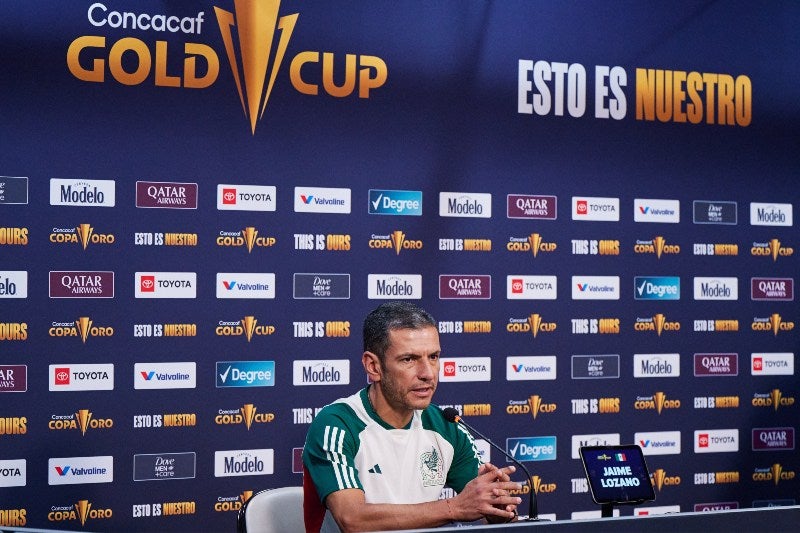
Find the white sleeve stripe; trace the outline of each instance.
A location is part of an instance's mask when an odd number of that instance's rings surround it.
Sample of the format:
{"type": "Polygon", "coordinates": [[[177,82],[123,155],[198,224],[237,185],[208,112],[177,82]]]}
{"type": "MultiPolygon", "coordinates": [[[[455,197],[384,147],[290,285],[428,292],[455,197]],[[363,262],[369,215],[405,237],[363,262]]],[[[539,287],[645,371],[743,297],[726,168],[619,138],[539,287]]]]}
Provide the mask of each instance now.
{"type": "Polygon", "coordinates": [[[323,445],[326,455],[332,466],[337,482],[339,489],[350,488],[356,488],[355,473],[352,467],[347,466],[347,457],[342,453],[345,431],[340,428],[326,425],[324,434],[323,445]]]}

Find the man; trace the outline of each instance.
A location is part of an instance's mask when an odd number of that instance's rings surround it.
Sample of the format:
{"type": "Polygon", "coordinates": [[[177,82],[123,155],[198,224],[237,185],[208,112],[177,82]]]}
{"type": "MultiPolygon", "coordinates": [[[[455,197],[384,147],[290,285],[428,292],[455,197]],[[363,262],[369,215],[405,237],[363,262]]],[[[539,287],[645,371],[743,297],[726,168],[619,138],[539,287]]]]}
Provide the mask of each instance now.
{"type": "Polygon", "coordinates": [[[510,496],[508,491],[521,489],[521,484],[508,481],[514,466],[498,468],[490,464],[481,465],[472,437],[458,425],[445,420],[440,409],[431,403],[438,381],[441,349],[435,320],[428,313],[411,303],[392,302],[379,305],[364,321],[362,363],[371,384],[352,396],[338,400],[322,409],[311,424],[304,449],[304,510],[306,530],[316,532],[329,526],[331,516],[342,531],[401,529],[435,527],[454,521],[472,521],[484,518],[491,522],[505,522],[515,519],[520,498],[510,496]],[[459,493],[454,498],[438,499],[445,484],[459,493]]]}

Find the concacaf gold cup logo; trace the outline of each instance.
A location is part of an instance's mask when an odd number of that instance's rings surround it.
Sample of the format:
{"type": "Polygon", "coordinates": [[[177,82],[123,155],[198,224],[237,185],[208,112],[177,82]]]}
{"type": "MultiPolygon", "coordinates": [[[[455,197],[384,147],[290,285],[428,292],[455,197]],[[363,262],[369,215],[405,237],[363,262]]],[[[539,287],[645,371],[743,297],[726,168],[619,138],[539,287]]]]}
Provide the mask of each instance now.
{"type": "Polygon", "coordinates": [[[554,413],[557,409],[557,404],[544,402],[543,398],[539,395],[531,395],[528,399],[520,401],[521,400],[510,400],[506,408],[506,414],[531,414],[534,420],[541,414],[548,413],[546,414],[554,413]]]}
{"type": "Polygon", "coordinates": [[[796,475],[795,471],[785,469],[780,463],[774,463],[771,467],[765,468],[755,468],[752,477],[753,481],[760,482],[772,482],[777,486],[782,481],[790,481],[795,479],[796,475]]]}
{"type": "Polygon", "coordinates": [[[51,243],[59,244],[80,245],[85,251],[90,244],[95,245],[110,245],[115,243],[115,235],[108,233],[102,233],[98,231],[89,223],[82,223],[75,227],[53,227],[49,237],[51,243]]]}
{"type": "Polygon", "coordinates": [[[220,409],[214,420],[217,425],[237,425],[244,424],[248,432],[254,424],[266,424],[274,421],[275,417],[275,413],[259,413],[257,407],[253,404],[244,404],[241,408],[235,409],[220,409]]]}
{"type": "Polygon", "coordinates": [[[218,512],[238,512],[241,508],[253,495],[253,490],[244,490],[242,493],[236,496],[219,496],[214,505],[214,510],[218,512]]]}
{"type": "Polygon", "coordinates": [[[259,324],[258,319],[254,316],[248,315],[237,321],[219,321],[215,331],[217,336],[244,336],[249,343],[255,337],[267,336],[272,335],[275,331],[275,326],[259,324]]]}
{"type": "Polygon", "coordinates": [[[513,252],[532,252],[534,259],[540,252],[549,253],[554,252],[557,248],[557,243],[545,241],[541,234],[537,233],[533,233],[525,237],[510,237],[506,247],[507,250],[513,252]]]}
{"type": "Polygon", "coordinates": [[[263,249],[271,247],[276,244],[276,238],[271,236],[260,236],[258,230],[254,227],[248,227],[237,231],[220,231],[216,239],[216,245],[224,247],[246,247],[248,253],[252,253],[253,249],[263,249]]]}
{"type": "Polygon", "coordinates": [[[677,321],[668,321],[664,314],[658,313],[652,317],[642,318],[637,318],[634,327],[634,331],[645,332],[656,332],[658,336],[661,336],[663,332],[676,332],[680,331],[681,324],[677,321]]]}
{"type": "Polygon", "coordinates": [[[669,244],[663,236],[657,236],[649,241],[645,241],[637,240],[634,246],[634,252],[637,254],[655,254],[659,260],[663,255],[676,255],[680,253],[681,249],[679,245],[669,244]]]}
{"type": "MultiPolygon", "coordinates": [[[[205,12],[187,13],[180,16],[137,11],[139,3],[129,0],[128,7],[118,11],[101,2],[91,3],[85,15],[94,33],[113,33],[113,37],[102,35],[82,35],[71,41],[66,54],[67,67],[74,77],[84,82],[104,83],[112,79],[123,85],[136,86],[144,84],[182,89],[207,89],[216,82],[220,73],[220,54],[228,61],[243,112],[253,135],[258,121],[263,118],[270,97],[287,54],[291,38],[299,18],[299,13],[280,15],[280,0],[233,0],[233,12],[226,9],[231,0],[219,0],[225,7],[213,7],[224,51],[196,41],[204,39],[208,24],[205,12]],[[159,39],[164,34],[183,35],[187,38],[182,44],[159,39]],[[182,67],[169,70],[168,65],[177,64],[176,57],[183,57],[182,67]],[[123,57],[135,57],[135,61],[123,61],[123,57]]],[[[309,96],[318,96],[321,91],[332,97],[343,98],[357,94],[358,98],[368,99],[371,91],[384,85],[388,76],[387,64],[377,56],[348,53],[343,55],[330,52],[302,51],[289,60],[289,80],[296,91],[309,96]],[[345,74],[341,80],[342,67],[345,74]]],[[[216,34],[204,40],[217,40],[216,34]]]]}
{"type": "Polygon", "coordinates": [[[784,396],[783,392],[779,389],[774,389],[767,393],[755,393],[751,403],[755,407],[772,407],[776,412],[781,407],[792,407],[795,403],[795,398],[792,396],[784,396]]]}
{"type": "Polygon", "coordinates": [[[109,508],[103,508],[96,506],[88,500],[80,500],[74,504],[66,506],[51,506],[48,516],[48,521],[53,522],[62,523],[74,521],[78,520],[83,527],[88,520],[100,520],[113,518],[113,510],[109,508]]]}
{"type": "Polygon", "coordinates": [[[546,322],[539,313],[534,313],[525,318],[510,318],[506,326],[506,331],[513,333],[531,333],[535,339],[539,333],[549,333],[554,332],[557,328],[556,322],[546,322]]]}
{"type": "Polygon", "coordinates": [[[110,326],[96,325],[90,317],[80,317],[73,322],[52,322],[48,332],[50,337],[79,337],[82,341],[85,344],[90,337],[112,337],[114,334],[114,328],[110,326]]]}
{"type": "Polygon", "coordinates": [[[534,490],[536,494],[543,494],[541,493],[551,494],[555,492],[557,488],[557,483],[545,483],[543,479],[539,475],[534,475],[531,479],[534,490]]]}
{"type": "Polygon", "coordinates": [[[774,263],[777,261],[778,257],[788,257],[793,255],[794,251],[793,247],[784,247],[779,239],[774,238],[766,242],[754,242],[751,248],[751,255],[758,257],[771,257],[774,263]]]}
{"type": "Polygon", "coordinates": [[[790,321],[784,321],[780,314],[775,313],[767,317],[755,317],[750,328],[754,331],[763,332],[771,332],[775,336],[777,336],[779,332],[788,332],[793,330],[795,326],[795,323],[790,321]]]}
{"type": "Polygon", "coordinates": [[[112,418],[102,418],[95,416],[93,412],[87,409],[80,409],[74,413],[63,415],[55,414],[51,415],[48,427],[51,431],[74,431],[79,430],[84,437],[88,430],[105,430],[113,428],[114,422],[112,418]]]}
{"type": "Polygon", "coordinates": [[[660,493],[665,486],[678,486],[681,484],[681,480],[680,476],[669,476],[665,470],[658,468],[651,475],[651,481],[654,486],[660,493]]]}

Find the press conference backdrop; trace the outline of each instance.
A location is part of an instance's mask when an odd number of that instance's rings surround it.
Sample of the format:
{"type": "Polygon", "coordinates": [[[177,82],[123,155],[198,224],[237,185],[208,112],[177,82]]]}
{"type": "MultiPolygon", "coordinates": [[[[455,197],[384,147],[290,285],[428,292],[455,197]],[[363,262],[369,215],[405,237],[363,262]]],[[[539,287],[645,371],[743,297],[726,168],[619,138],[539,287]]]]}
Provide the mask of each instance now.
{"type": "MultiPolygon", "coordinates": [[[[55,3],[4,2],[0,19],[2,86],[0,133],[0,526],[129,531],[225,530],[233,527],[236,511],[254,490],[301,483],[300,455],[308,425],[320,407],[365,385],[360,339],[363,316],[384,300],[416,301],[437,317],[443,349],[438,404],[451,406],[530,468],[542,512],[561,520],[595,512],[576,452],[581,444],[638,442],[647,456],[658,500],[622,514],[743,508],[796,503],[797,493],[797,260],[798,84],[798,5],[793,2],[576,2],[386,1],[331,3],[255,0],[202,2],[104,0],[55,3]]],[[[483,443],[484,453],[496,464],[507,462],[483,443]]]]}

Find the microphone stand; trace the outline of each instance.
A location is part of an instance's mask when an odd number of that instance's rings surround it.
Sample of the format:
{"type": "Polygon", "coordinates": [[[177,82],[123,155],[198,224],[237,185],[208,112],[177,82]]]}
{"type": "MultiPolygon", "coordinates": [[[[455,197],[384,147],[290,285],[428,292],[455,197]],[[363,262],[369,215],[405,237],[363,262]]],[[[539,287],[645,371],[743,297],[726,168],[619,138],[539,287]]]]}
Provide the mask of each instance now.
{"type": "Polygon", "coordinates": [[[538,512],[538,504],[536,492],[532,483],[532,476],[526,467],[520,462],[485,436],[463,420],[456,409],[452,408],[447,408],[442,411],[448,421],[462,425],[471,432],[477,435],[483,439],[509,459],[525,473],[527,477],[527,483],[530,489],[529,510],[529,515],[525,521],[539,521],[538,512]]]}

